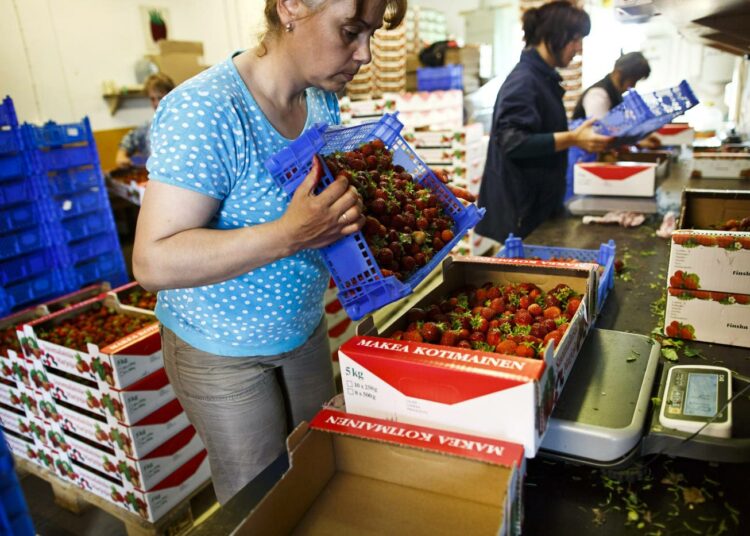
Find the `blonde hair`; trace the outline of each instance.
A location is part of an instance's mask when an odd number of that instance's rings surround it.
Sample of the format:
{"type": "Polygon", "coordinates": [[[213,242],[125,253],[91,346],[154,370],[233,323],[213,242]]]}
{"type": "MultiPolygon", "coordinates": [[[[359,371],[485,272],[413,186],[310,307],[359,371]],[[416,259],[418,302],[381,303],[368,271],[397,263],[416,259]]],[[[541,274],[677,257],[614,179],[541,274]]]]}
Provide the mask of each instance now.
{"type": "Polygon", "coordinates": [[[163,73],[157,73],[149,76],[144,83],[144,89],[147,94],[154,90],[164,95],[168,94],[171,90],[175,88],[175,84],[169,76],[163,73]]]}
{"type": "MultiPolygon", "coordinates": [[[[266,0],[265,4],[264,13],[266,21],[266,27],[264,32],[260,35],[259,50],[259,55],[262,56],[267,52],[266,44],[268,39],[277,36],[282,33],[282,27],[277,10],[277,0],[266,0]]],[[[381,0],[385,5],[385,12],[384,17],[385,29],[393,29],[400,25],[406,15],[407,7],[407,0],[381,0]]],[[[314,12],[320,11],[329,0],[301,0],[302,3],[314,12]]],[[[355,18],[358,18],[364,10],[366,0],[355,0],[356,5],[355,18]]]]}

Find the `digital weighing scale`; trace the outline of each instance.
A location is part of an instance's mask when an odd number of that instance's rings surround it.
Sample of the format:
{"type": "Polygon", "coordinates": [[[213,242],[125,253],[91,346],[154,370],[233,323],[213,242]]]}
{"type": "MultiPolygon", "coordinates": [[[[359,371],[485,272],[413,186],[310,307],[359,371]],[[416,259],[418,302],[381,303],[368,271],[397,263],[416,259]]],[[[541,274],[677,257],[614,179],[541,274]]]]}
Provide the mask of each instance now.
{"type": "Polygon", "coordinates": [[[750,461],[750,438],[730,438],[731,415],[718,416],[711,432],[724,437],[715,437],[706,433],[710,426],[694,436],[695,431],[710,418],[704,415],[714,407],[721,409],[731,393],[731,371],[723,368],[725,381],[729,381],[728,390],[719,388],[720,379],[706,376],[720,374],[719,367],[688,367],[666,364],[658,382],[658,395],[655,391],[661,346],[646,336],[596,328],[592,328],[588,335],[552,414],[539,452],[541,456],[608,469],[624,469],[639,457],[654,454],[663,454],[709,461],[742,463],[750,461]],[[693,424],[685,424],[686,419],[676,419],[676,415],[684,416],[685,409],[659,420],[665,403],[675,408],[675,403],[665,392],[671,391],[679,397],[692,397],[686,417],[694,419],[693,424]],[[692,392],[688,392],[689,374],[694,374],[692,392]],[[716,394],[715,404],[710,403],[708,393],[716,394]],[[662,404],[651,405],[654,395],[662,404]]]}

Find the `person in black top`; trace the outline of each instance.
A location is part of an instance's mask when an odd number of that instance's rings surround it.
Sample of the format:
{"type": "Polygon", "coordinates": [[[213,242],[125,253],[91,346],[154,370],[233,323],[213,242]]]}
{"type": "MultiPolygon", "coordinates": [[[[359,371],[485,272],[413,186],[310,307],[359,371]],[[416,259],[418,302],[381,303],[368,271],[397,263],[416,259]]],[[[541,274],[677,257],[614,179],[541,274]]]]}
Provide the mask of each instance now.
{"type": "Polygon", "coordinates": [[[622,94],[635,86],[638,81],[645,79],[649,76],[651,71],[648,61],[640,52],[632,52],[620,56],[615,63],[613,71],[584,91],[577,103],[573,113],[572,119],[596,118],[600,119],[606,115],[610,109],[623,102],[622,94]]]}
{"type": "Polygon", "coordinates": [[[564,92],[556,68],[567,66],[581,50],[582,40],[590,31],[590,20],[587,13],[566,1],[556,1],[525,11],[522,21],[526,46],[519,61],[501,87],[495,104],[487,160],[479,193],[479,205],[487,208],[487,213],[476,227],[477,233],[501,242],[511,233],[524,238],[544,221],[563,212],[563,202],[566,186],[567,149],[575,145],[593,153],[605,149],[612,138],[596,134],[592,128],[593,119],[588,120],[573,131],[568,131],[568,122],[562,100],[564,92]]]}

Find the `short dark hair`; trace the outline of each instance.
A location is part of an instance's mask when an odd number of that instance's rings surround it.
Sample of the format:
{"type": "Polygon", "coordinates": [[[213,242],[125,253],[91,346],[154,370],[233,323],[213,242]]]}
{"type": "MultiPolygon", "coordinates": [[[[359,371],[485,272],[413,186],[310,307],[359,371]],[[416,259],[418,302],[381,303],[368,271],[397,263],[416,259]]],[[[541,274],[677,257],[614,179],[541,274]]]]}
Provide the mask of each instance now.
{"type": "Polygon", "coordinates": [[[631,52],[620,56],[616,61],[614,65],[614,71],[619,71],[621,74],[621,79],[634,82],[647,78],[650,74],[651,70],[648,61],[641,52],[631,52]]]}
{"type": "Polygon", "coordinates": [[[564,47],[573,40],[587,36],[590,32],[591,24],[589,15],[583,10],[564,0],[560,0],[547,3],[537,8],[528,9],[523,15],[522,20],[524,35],[524,40],[527,46],[534,46],[544,43],[552,55],[557,58],[564,47]]]}

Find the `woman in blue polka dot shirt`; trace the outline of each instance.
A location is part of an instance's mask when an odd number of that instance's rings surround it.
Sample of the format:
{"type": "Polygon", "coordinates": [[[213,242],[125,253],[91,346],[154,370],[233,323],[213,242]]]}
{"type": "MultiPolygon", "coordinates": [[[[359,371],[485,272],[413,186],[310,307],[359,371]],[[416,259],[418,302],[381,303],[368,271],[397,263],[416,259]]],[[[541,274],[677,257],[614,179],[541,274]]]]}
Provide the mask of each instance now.
{"type": "Polygon", "coordinates": [[[238,53],[182,84],[163,99],[156,113],[151,132],[152,151],[147,166],[150,178],[139,216],[133,258],[134,275],[145,288],[159,291],[156,312],[161,324],[165,368],[177,396],[207,448],[217,498],[223,504],[283,452],[287,433],[302,420],[309,420],[335,392],[322,301],[329,276],[317,249],[359,230],[363,223],[361,199],[345,179],[335,181],[317,196],[312,193],[321,173],[318,160],[291,200],[275,185],[263,162],[316,122],[338,123],[340,119],[336,95],[371,58],[369,42],[376,28],[397,26],[404,17],[407,0],[265,0],[267,31],[257,48],[238,53]]]}

